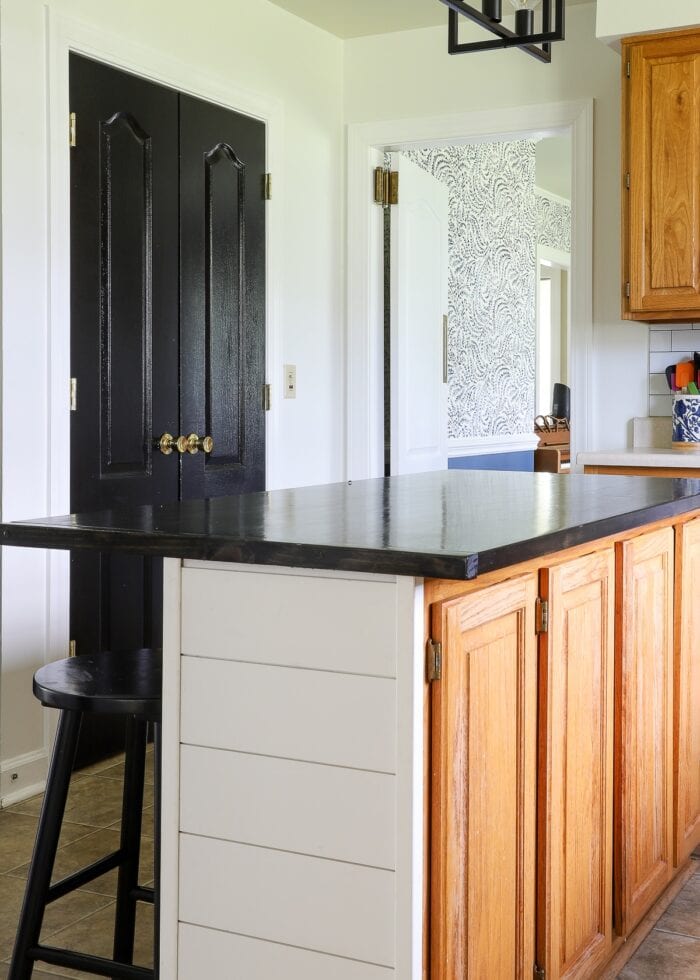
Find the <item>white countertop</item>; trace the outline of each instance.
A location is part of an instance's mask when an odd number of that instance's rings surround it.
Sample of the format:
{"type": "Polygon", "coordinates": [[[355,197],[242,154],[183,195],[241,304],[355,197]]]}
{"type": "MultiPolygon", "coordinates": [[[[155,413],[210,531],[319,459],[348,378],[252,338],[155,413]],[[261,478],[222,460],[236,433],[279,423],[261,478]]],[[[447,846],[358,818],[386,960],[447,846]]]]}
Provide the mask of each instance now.
{"type": "Polygon", "coordinates": [[[588,465],[607,466],[696,468],[700,471],[700,443],[696,449],[650,448],[639,448],[594,452],[582,452],[577,455],[577,463],[582,466],[588,465]]]}

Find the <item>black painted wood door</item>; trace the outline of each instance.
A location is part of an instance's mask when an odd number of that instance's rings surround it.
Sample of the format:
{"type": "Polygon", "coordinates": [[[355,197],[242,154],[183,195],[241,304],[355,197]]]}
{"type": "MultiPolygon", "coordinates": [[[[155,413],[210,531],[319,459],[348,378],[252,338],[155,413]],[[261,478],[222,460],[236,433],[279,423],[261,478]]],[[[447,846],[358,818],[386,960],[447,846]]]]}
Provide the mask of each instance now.
{"type": "MultiPolygon", "coordinates": [[[[77,145],[71,149],[71,374],[77,381],[77,410],[71,413],[71,510],[75,512],[264,489],[264,250],[265,234],[262,177],[266,165],[264,124],[74,54],[70,59],[70,110],[76,114],[77,145]],[[214,452],[162,454],[156,443],[163,434],[213,436],[214,452]]],[[[161,644],[162,563],[142,556],[74,552],[71,556],[71,634],[78,654],[161,644]]],[[[81,745],[80,759],[84,763],[119,747],[102,722],[81,745]]]]}

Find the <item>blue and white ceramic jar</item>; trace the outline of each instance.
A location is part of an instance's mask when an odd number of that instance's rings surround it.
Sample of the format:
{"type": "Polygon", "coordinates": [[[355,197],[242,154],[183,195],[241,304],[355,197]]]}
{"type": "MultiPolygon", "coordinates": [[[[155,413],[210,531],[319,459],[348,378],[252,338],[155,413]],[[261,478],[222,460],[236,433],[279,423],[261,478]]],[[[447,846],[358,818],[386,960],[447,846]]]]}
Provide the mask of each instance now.
{"type": "Polygon", "coordinates": [[[700,395],[694,395],[677,392],[674,398],[672,413],[672,443],[674,448],[687,449],[700,449],[700,395]]]}

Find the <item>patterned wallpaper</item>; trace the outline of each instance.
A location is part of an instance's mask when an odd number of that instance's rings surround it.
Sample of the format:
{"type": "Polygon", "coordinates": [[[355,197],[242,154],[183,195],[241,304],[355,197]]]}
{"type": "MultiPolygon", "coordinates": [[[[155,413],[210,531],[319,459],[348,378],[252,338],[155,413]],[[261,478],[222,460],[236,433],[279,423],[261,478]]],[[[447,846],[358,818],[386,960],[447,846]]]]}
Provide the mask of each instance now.
{"type": "Polygon", "coordinates": [[[538,244],[552,247],[568,253],[571,251],[571,208],[569,202],[536,191],[537,225],[538,244]]]}
{"type": "Polygon", "coordinates": [[[407,156],[447,185],[450,193],[449,243],[448,437],[459,440],[500,435],[514,435],[532,431],[534,408],[536,249],[539,226],[546,237],[561,242],[564,214],[537,199],[535,192],[535,142],[523,140],[510,142],[474,144],[407,151],[407,156]]]}

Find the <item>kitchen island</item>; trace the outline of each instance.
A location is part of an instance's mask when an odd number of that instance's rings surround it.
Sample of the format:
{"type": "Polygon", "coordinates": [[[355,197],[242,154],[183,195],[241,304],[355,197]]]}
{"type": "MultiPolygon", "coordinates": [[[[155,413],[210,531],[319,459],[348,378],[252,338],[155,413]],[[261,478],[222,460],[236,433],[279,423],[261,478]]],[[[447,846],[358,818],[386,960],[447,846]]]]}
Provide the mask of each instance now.
{"type": "Polygon", "coordinates": [[[254,980],[417,980],[429,970],[433,980],[530,977],[536,964],[549,977],[598,977],[685,873],[689,854],[700,839],[700,662],[692,639],[700,624],[700,481],[452,471],[2,525],[2,543],[22,546],[127,550],[165,556],[164,627],[162,978],[254,980]]]}

